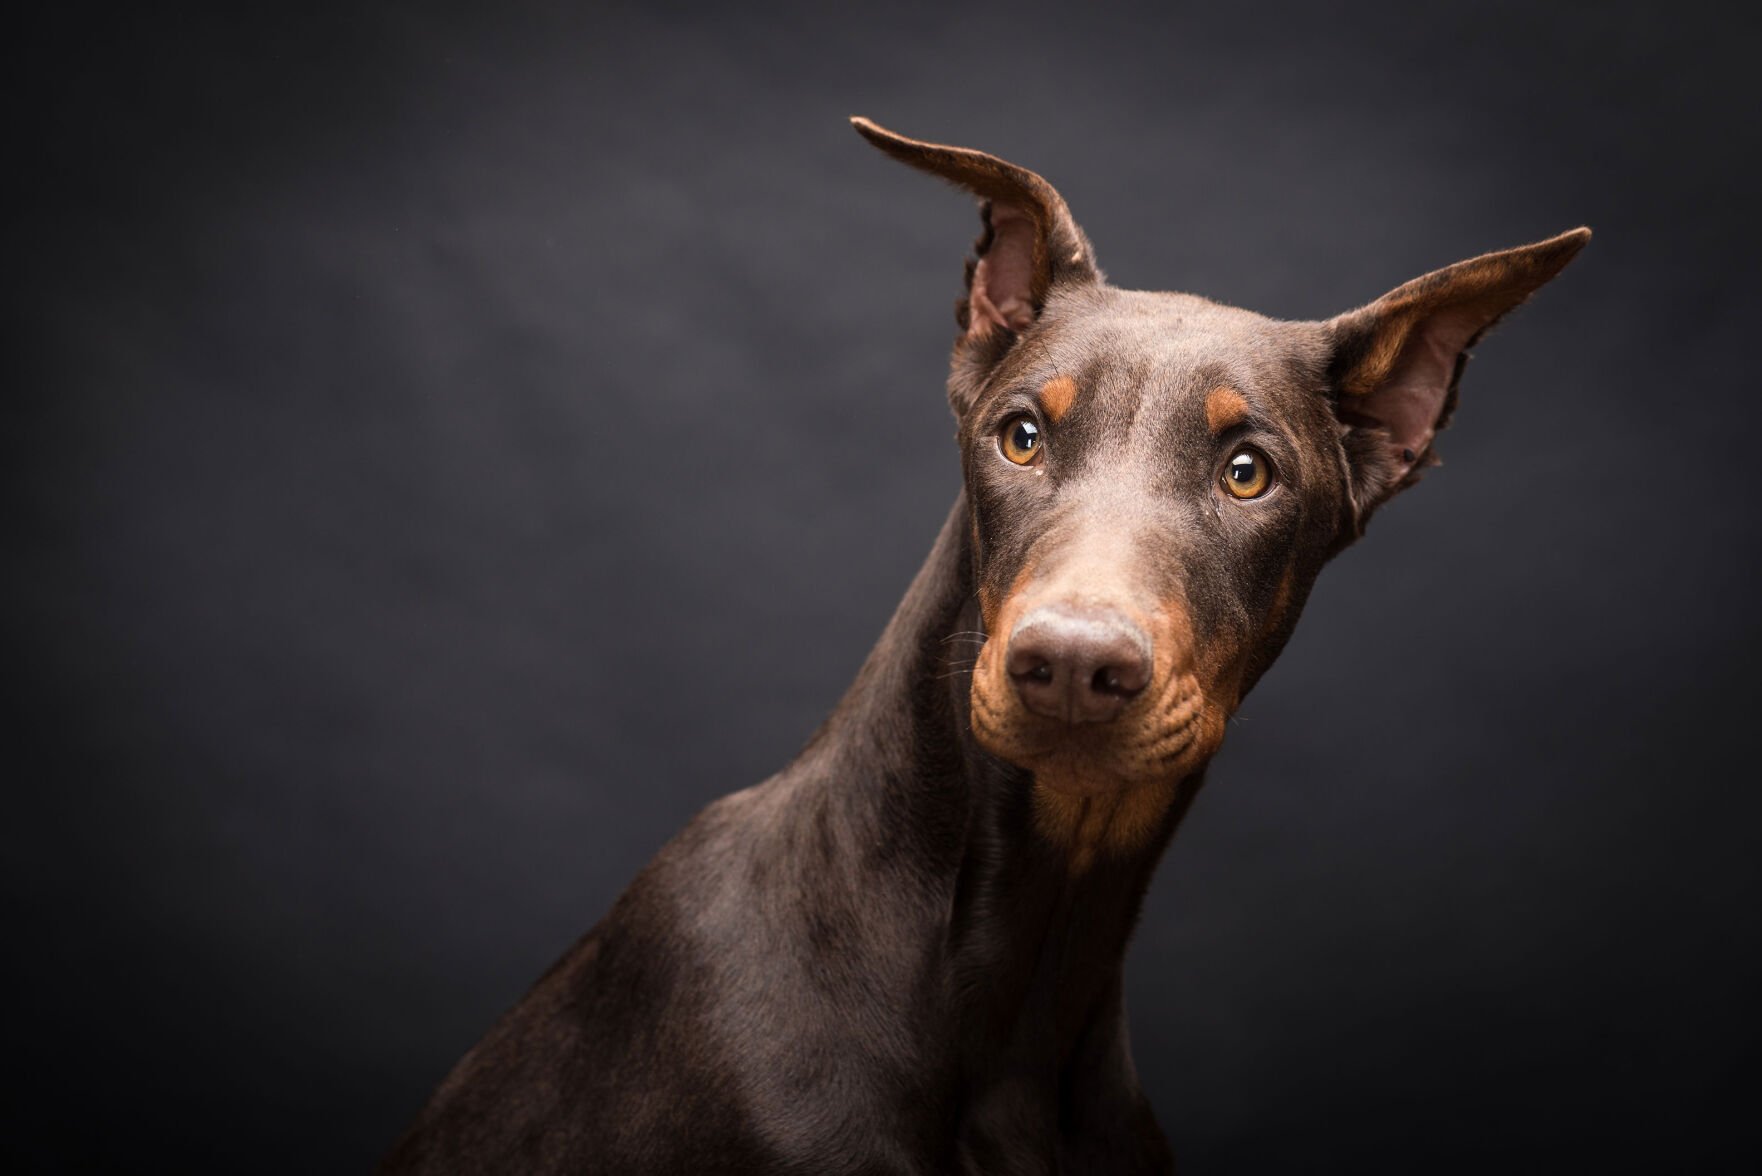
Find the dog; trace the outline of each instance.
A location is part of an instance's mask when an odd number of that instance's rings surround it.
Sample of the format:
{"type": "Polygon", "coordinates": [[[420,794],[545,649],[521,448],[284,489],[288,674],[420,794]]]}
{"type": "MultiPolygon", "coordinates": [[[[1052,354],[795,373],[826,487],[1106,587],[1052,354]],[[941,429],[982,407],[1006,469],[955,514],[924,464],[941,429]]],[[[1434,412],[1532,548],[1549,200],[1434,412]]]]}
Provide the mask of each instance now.
{"type": "Polygon", "coordinates": [[[1226,722],[1287,641],[1321,566],[1360,536],[1372,515],[1435,463],[1434,436],[1450,421],[1468,351],[1492,325],[1562,270],[1590,238],[1587,228],[1448,266],[1326,322],[1281,322],[1191,295],[1114,289],[1063,199],[1041,176],[983,152],[908,139],[858,117],[854,127],[885,154],[963,188],[979,200],[983,229],[967,267],[948,384],[965,483],[921,570],[842,701],[788,768],[709,806],[640,873],[612,908],[457,1065],[382,1166],[385,1173],[1152,1173],[1172,1170],[1171,1151],[1135,1078],[1121,996],[1123,954],[1152,871],[1224,738],[1226,722]]]}

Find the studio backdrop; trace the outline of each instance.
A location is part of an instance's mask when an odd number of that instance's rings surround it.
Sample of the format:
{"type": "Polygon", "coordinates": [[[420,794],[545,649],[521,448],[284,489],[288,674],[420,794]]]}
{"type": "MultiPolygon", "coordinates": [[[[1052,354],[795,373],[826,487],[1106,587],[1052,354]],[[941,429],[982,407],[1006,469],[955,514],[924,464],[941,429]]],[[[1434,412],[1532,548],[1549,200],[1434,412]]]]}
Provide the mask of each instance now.
{"type": "Polygon", "coordinates": [[[835,703],[915,571],[960,484],[943,384],[963,257],[979,225],[970,200],[881,159],[849,131],[848,115],[1018,160],[1059,186],[1118,286],[1185,290],[1287,319],[1332,316],[1438,265],[1589,224],[1597,236],[1575,265],[1480,346],[1435,469],[1322,577],[1294,641],[1245,706],[1157,877],[1128,958],[1127,987],[1141,1077],[1187,1172],[1717,1171],[1755,1149],[1762,881],[1756,730],[1757,132],[1747,34],[1713,6],[929,5],[899,8],[405,4],[187,14],[154,7],[36,14],[8,48],[22,149],[12,155],[5,509],[7,974],[12,1171],[366,1171],[454,1062],[702,805],[781,768],[835,703]]]}

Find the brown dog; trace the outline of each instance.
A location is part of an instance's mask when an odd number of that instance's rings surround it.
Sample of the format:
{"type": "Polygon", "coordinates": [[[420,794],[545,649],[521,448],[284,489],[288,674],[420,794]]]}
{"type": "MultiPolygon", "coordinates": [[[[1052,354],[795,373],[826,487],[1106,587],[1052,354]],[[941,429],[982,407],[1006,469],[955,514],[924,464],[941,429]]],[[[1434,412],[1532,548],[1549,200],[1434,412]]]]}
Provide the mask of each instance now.
{"type": "Polygon", "coordinates": [[[1449,419],[1469,346],[1565,266],[1590,237],[1587,229],[1443,268],[1328,322],[1279,322],[1190,295],[1112,289],[1062,199],[1042,177],[983,153],[907,140],[859,118],[856,129],[889,155],[958,184],[980,198],[984,223],[962,301],[949,385],[966,484],[925,565],[846,697],[793,764],[772,779],[713,804],[655,858],[599,924],[456,1067],[385,1165],[388,1173],[1167,1172],[1171,1156],[1132,1071],[1120,993],[1125,942],[1154,865],[1222,740],[1227,719],[1286,642],[1320,566],[1359,536],[1372,513],[1434,462],[1433,438],[1449,419]]]}

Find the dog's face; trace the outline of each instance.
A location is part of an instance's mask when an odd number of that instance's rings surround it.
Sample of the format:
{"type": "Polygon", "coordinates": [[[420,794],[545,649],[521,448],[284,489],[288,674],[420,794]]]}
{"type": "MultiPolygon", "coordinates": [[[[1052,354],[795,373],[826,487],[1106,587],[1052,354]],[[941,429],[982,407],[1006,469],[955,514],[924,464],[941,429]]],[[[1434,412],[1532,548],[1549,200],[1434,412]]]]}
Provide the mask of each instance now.
{"type": "Polygon", "coordinates": [[[1406,284],[1366,307],[1324,322],[1281,322],[1186,295],[1120,291],[1105,285],[1089,244],[1056,192],[1039,176],[978,152],[908,141],[860,120],[857,128],[888,154],[965,186],[983,199],[985,229],[969,271],[950,383],[973,522],[972,549],[985,639],[973,668],[969,713],[976,738],[990,753],[1033,772],[1036,785],[1064,798],[1130,794],[1192,776],[1220,747],[1228,717],[1284,644],[1322,563],[1357,536],[1371,513],[1433,462],[1431,439],[1448,420],[1467,347],[1500,317],[1560,270],[1590,236],[1586,230],[1461,263],[1406,284]]]}
{"type": "Polygon", "coordinates": [[[1059,293],[995,366],[961,415],[961,439],[986,640],[974,668],[970,715],[976,735],[989,751],[1035,772],[1037,782],[1065,792],[1107,791],[1189,775],[1218,749],[1227,720],[1254,677],[1278,649],[1342,523],[1348,490],[1336,423],[1325,396],[1326,340],[1314,324],[1282,324],[1185,296],[1127,292],[1096,285],[1059,293]]]}

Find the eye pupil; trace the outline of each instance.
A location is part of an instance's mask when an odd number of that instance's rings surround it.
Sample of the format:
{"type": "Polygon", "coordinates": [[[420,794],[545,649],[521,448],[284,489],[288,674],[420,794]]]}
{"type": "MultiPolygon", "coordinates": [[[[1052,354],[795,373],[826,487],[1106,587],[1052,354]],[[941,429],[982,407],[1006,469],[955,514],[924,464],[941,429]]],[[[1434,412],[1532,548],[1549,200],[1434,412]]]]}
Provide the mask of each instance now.
{"type": "Polygon", "coordinates": [[[1017,448],[1026,451],[1031,451],[1039,444],[1039,429],[1029,421],[1021,420],[1016,424],[1012,439],[1017,448]]]}

